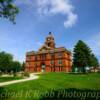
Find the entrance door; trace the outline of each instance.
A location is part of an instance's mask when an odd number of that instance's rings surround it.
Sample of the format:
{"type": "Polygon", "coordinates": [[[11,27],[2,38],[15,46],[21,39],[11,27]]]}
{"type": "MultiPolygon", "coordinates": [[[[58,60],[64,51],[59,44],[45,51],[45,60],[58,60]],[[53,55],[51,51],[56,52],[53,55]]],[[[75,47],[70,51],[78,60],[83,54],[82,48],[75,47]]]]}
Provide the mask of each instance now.
{"type": "Polygon", "coordinates": [[[37,72],[37,66],[34,67],[34,72],[37,72]]]}
{"type": "Polygon", "coordinates": [[[42,67],[42,72],[46,72],[45,71],[46,66],[43,62],[42,67]]]}

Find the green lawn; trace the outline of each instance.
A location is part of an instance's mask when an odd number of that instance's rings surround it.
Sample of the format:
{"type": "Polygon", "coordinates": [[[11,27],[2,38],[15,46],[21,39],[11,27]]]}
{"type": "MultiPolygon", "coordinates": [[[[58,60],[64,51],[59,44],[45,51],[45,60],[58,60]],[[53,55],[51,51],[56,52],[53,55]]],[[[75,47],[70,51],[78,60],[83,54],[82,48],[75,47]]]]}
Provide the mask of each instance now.
{"type": "Polygon", "coordinates": [[[5,82],[15,80],[22,79],[22,77],[0,77],[0,82],[5,82]]]}
{"type": "Polygon", "coordinates": [[[20,83],[15,84],[3,87],[0,88],[1,99],[8,100],[52,100],[81,100],[80,98],[84,99],[85,100],[100,100],[100,75],[99,73],[87,74],[75,74],[57,73],[47,73],[49,74],[45,74],[39,75],[39,79],[31,81],[20,83]]]}

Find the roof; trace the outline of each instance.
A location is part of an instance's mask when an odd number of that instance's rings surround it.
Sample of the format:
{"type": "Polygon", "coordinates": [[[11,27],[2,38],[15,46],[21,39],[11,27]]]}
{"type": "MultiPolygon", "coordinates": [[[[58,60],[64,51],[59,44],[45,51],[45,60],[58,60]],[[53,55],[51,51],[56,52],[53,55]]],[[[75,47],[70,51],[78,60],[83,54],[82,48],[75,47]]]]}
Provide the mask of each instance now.
{"type": "Polygon", "coordinates": [[[43,49],[47,50],[48,49],[52,49],[50,47],[44,44],[39,50],[40,51],[43,49]]]}
{"type": "Polygon", "coordinates": [[[31,52],[27,52],[26,55],[33,55],[37,52],[33,51],[29,51],[31,52]]]}
{"type": "Polygon", "coordinates": [[[52,32],[49,32],[48,36],[45,38],[53,38],[54,40],[54,38],[52,34],[52,32]]]}
{"type": "Polygon", "coordinates": [[[58,48],[48,50],[36,51],[38,52],[33,51],[27,52],[26,55],[30,55],[41,54],[51,53],[62,52],[64,51],[70,54],[72,53],[64,47],[60,47],[58,48]]]}
{"type": "Polygon", "coordinates": [[[65,47],[58,47],[60,48],[55,48],[55,52],[56,50],[59,51],[65,51],[70,54],[71,54],[71,51],[66,49],[65,47]]]}
{"type": "MultiPolygon", "coordinates": [[[[27,52],[26,55],[31,55],[40,54],[47,53],[51,53],[54,52],[52,53],[58,52],[62,52],[63,51],[69,54],[71,54],[71,52],[64,47],[52,48],[50,47],[46,44],[44,44],[37,52],[33,51],[27,52]]],[[[47,38],[51,38],[52,37],[53,39],[53,36],[51,32],[49,32],[49,36],[48,34],[47,38]]]]}

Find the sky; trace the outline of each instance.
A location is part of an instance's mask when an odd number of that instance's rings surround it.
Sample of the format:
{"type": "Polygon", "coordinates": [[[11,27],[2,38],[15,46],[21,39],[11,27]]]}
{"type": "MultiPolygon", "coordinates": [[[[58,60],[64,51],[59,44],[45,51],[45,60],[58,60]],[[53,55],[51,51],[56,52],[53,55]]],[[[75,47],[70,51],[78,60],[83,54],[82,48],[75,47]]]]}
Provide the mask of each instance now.
{"type": "Polygon", "coordinates": [[[16,24],[14,25],[13,23],[6,19],[2,18],[0,18],[0,51],[5,51],[9,53],[13,54],[15,60],[18,60],[22,62],[25,61],[25,56],[26,52],[34,50],[35,51],[36,51],[42,46],[45,41],[45,37],[49,35],[47,34],[51,31],[54,36],[56,44],[56,47],[65,47],[69,50],[73,51],[73,48],[78,41],[78,40],[82,40],[91,48],[93,53],[96,55],[100,62],[100,0],[14,0],[14,3],[19,7],[20,11],[18,15],[16,17],[16,24]]]}

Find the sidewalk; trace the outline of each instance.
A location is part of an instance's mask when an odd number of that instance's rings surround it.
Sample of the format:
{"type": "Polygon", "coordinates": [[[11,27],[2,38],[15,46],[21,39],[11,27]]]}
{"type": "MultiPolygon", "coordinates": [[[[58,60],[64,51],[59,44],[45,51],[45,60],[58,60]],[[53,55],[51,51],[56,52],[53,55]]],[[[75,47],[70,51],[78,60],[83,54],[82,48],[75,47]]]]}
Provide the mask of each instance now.
{"type": "Polygon", "coordinates": [[[32,80],[38,79],[39,77],[35,75],[32,75],[32,76],[26,79],[14,80],[13,81],[5,82],[0,83],[0,87],[3,86],[9,85],[12,84],[19,83],[32,80]]]}

